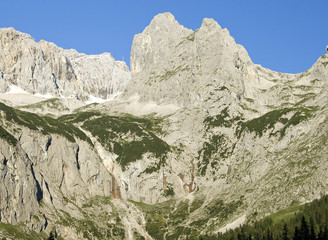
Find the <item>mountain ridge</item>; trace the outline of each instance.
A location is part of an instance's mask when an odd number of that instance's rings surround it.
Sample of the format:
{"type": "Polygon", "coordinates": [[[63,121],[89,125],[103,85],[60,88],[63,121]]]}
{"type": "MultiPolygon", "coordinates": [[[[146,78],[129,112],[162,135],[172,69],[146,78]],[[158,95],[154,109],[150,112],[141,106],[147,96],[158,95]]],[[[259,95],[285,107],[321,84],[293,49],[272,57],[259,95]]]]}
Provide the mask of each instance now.
{"type": "Polygon", "coordinates": [[[38,93],[42,94],[49,93],[56,97],[61,96],[79,98],[82,100],[88,100],[89,96],[100,97],[106,99],[123,90],[130,77],[130,72],[127,66],[121,61],[116,62],[110,53],[98,55],[92,55],[80,54],[75,50],[66,50],[46,41],[42,40],[36,43],[30,35],[16,31],[11,27],[6,29],[1,29],[1,59],[0,68],[2,77],[5,79],[0,88],[1,92],[6,92],[8,88],[7,82],[22,88],[24,90],[33,94],[38,93]],[[10,52],[5,51],[10,48],[10,52]],[[88,83],[92,80],[92,84],[88,83]]]}
{"type": "MultiPolygon", "coordinates": [[[[293,204],[297,201],[301,203],[313,200],[327,193],[327,135],[328,104],[327,100],[328,56],[324,55],[309,69],[303,73],[295,74],[278,73],[254,64],[243,47],[235,43],[234,39],[212,19],[204,19],[201,28],[195,31],[189,30],[180,25],[169,12],[155,17],[142,33],[135,36],[131,52],[131,80],[125,79],[127,83],[124,93],[113,100],[100,104],[92,104],[73,109],[60,98],[40,102],[36,104],[17,107],[0,104],[0,150],[2,163],[0,173],[6,183],[0,190],[9,200],[0,201],[0,217],[2,222],[13,224],[27,222],[25,229],[48,233],[54,229],[58,235],[66,239],[107,239],[197,239],[201,236],[217,234],[242,223],[256,220],[293,204]],[[22,185],[25,180],[33,200],[25,196],[22,185]],[[20,163],[24,172],[14,166],[20,163]],[[13,196],[21,192],[17,200],[13,196]]],[[[54,64],[52,68],[64,69],[71,77],[87,76],[88,69],[80,69],[80,73],[71,71],[82,57],[84,66],[103,67],[102,63],[71,50],[63,55],[71,62],[63,67],[55,46],[44,42],[43,51],[54,64]]],[[[2,77],[0,85],[6,83],[2,77]]]]}

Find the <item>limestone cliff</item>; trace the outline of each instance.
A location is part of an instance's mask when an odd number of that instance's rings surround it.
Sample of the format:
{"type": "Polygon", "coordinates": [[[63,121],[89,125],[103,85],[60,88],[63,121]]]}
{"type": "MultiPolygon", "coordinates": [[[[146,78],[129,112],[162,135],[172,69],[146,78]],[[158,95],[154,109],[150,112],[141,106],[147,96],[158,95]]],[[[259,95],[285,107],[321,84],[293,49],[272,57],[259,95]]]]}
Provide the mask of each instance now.
{"type": "Polygon", "coordinates": [[[87,100],[90,95],[104,99],[110,98],[123,91],[130,78],[130,73],[128,68],[125,63],[115,60],[108,52],[100,55],[89,55],[81,54],[73,50],[65,50],[51,43],[45,41],[35,42],[31,36],[17,31],[12,28],[0,29],[0,68],[2,80],[0,86],[1,93],[9,90],[10,85],[15,85],[30,93],[51,94],[55,97],[58,96],[77,98],[83,100],[87,100]]]}

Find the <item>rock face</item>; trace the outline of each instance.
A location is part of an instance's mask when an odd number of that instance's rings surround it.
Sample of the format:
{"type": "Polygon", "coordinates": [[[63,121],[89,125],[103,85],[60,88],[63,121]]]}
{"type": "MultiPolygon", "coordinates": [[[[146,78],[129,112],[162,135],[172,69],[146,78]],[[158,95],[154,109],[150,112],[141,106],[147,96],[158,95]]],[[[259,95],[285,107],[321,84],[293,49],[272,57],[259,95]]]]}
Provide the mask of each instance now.
{"type": "MultiPolygon", "coordinates": [[[[131,79],[121,97],[103,104],[85,106],[72,112],[62,99],[51,99],[40,103],[12,108],[0,102],[0,178],[5,184],[0,185],[0,221],[9,224],[24,223],[27,230],[48,231],[53,228],[66,239],[197,239],[201,236],[209,235],[215,238],[217,234],[238,223],[255,220],[296,203],[307,202],[327,193],[328,177],[327,147],[328,115],[328,54],[323,55],[312,67],[303,73],[295,74],[278,73],[254,64],[243,47],[235,43],[234,39],[212,19],[204,19],[200,29],[193,31],[182,27],[169,12],[156,16],[141,34],[135,35],[131,53],[131,79]],[[46,113],[54,114],[56,118],[48,117],[46,113]]],[[[10,61],[1,61],[0,89],[6,89],[8,81],[27,90],[32,86],[42,87],[46,93],[70,95],[76,93],[106,98],[122,90],[121,85],[106,85],[107,76],[120,82],[130,76],[124,63],[114,61],[110,55],[88,56],[72,50],[63,50],[48,42],[35,43],[29,36],[15,32],[19,36],[7,34],[6,44],[15,42],[16,56],[1,44],[5,59],[14,58],[10,61]],[[33,73],[35,85],[27,84],[22,80],[33,73]],[[39,63],[32,68],[33,60],[39,63]]]]}
{"type": "Polygon", "coordinates": [[[49,93],[55,96],[71,97],[85,100],[91,95],[95,97],[106,99],[110,98],[124,90],[126,84],[130,78],[130,73],[128,68],[125,63],[115,61],[113,57],[108,53],[97,55],[90,55],[80,54],[73,50],[65,50],[56,46],[55,44],[44,41],[36,43],[32,37],[26,34],[16,31],[11,27],[6,29],[0,29],[0,64],[1,78],[0,89],[2,93],[8,91],[10,83],[17,86],[30,93],[37,93],[44,94],[49,93]]]}
{"type": "Polygon", "coordinates": [[[1,154],[0,152],[1,166],[0,173],[2,185],[0,189],[1,196],[0,209],[1,209],[0,216],[0,221],[10,223],[16,224],[19,222],[31,220],[31,212],[34,213],[38,212],[39,206],[38,201],[42,200],[42,194],[39,183],[36,179],[33,164],[23,153],[22,149],[15,149],[2,139],[0,140],[1,146],[1,154]]]}
{"type": "Polygon", "coordinates": [[[240,45],[236,44],[234,40],[226,29],[222,29],[213,19],[204,19],[202,25],[198,30],[194,31],[185,28],[178,23],[170,13],[164,13],[155,17],[143,33],[136,35],[133,42],[131,53],[131,64],[132,80],[127,89],[126,95],[138,93],[141,99],[147,101],[152,100],[158,103],[175,103],[179,105],[194,105],[204,101],[209,86],[220,87],[225,86],[230,88],[236,96],[251,94],[245,86],[247,85],[250,90],[252,85],[259,85],[256,70],[245,49],[240,45]]]}

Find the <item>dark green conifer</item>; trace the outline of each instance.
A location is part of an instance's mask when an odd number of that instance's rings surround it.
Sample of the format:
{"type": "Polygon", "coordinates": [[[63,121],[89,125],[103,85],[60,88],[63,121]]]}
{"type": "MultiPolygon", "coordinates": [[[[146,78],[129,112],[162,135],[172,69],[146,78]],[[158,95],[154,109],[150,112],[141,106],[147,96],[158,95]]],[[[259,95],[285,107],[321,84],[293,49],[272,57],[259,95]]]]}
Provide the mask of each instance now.
{"type": "Polygon", "coordinates": [[[301,221],[300,234],[300,239],[303,240],[309,240],[309,230],[308,225],[306,221],[304,216],[303,216],[301,221]]]}
{"type": "Polygon", "coordinates": [[[285,222],[283,229],[283,238],[281,239],[285,240],[289,240],[288,235],[288,229],[286,224],[285,222]]]}
{"type": "Polygon", "coordinates": [[[293,240],[301,240],[300,236],[300,232],[298,227],[296,225],[294,233],[293,240]]]}

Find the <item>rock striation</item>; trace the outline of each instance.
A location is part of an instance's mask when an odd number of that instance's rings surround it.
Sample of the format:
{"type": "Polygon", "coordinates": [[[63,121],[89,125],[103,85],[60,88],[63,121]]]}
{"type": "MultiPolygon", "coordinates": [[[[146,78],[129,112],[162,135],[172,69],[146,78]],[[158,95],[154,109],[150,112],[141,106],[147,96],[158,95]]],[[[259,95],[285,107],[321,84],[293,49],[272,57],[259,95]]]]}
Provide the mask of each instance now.
{"type": "Polygon", "coordinates": [[[57,96],[76,98],[83,100],[87,100],[90,95],[98,98],[107,99],[112,97],[122,92],[130,78],[130,71],[124,62],[116,61],[108,52],[100,55],[89,55],[81,54],[73,50],[65,50],[51,43],[45,41],[35,42],[30,35],[16,31],[12,28],[0,29],[0,63],[1,79],[0,88],[1,92],[5,92],[9,90],[10,85],[15,85],[30,93],[49,94],[57,96]]]}

